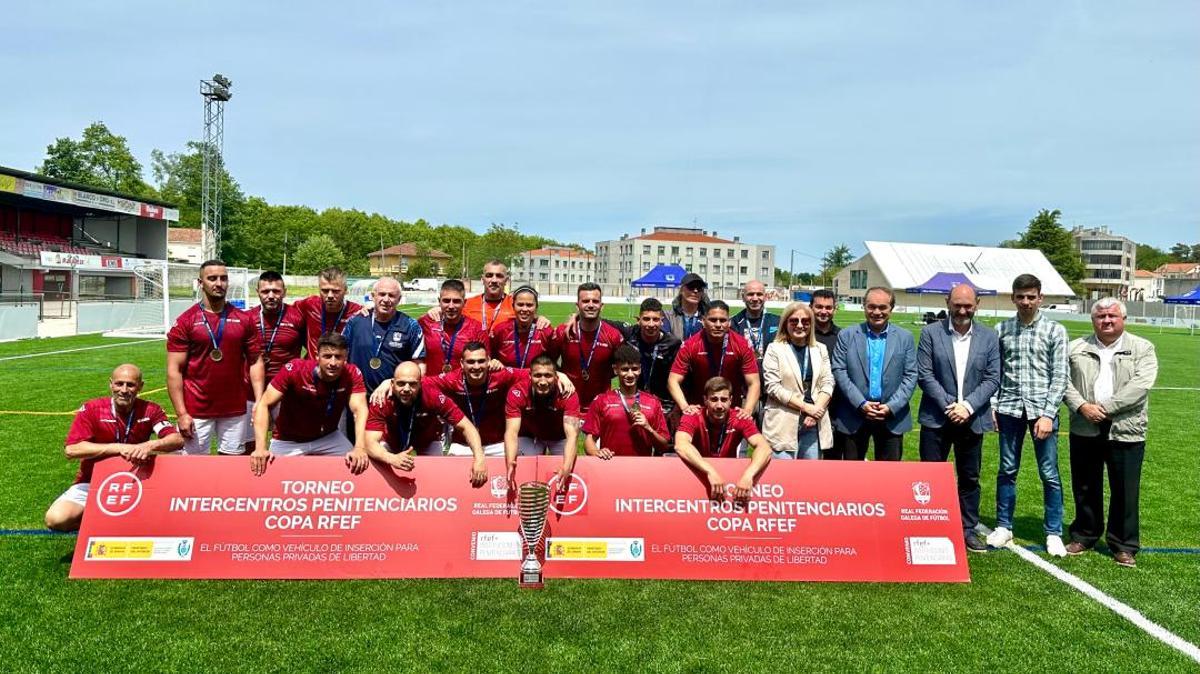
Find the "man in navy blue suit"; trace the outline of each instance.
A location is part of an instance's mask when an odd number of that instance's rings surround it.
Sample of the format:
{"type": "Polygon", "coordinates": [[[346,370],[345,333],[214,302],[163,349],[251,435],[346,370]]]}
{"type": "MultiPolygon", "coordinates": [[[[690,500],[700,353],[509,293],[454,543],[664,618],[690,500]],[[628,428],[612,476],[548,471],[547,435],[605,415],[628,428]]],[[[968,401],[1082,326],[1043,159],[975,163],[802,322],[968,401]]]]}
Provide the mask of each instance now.
{"type": "Polygon", "coordinates": [[[923,393],[919,409],[921,461],[946,462],[953,448],[964,537],[967,549],[976,552],[987,551],[987,546],[975,533],[979,518],[981,456],[984,433],[993,429],[991,399],[998,389],[1000,380],[1000,356],[998,335],[994,330],[973,320],[979,303],[976,289],[968,284],[961,284],[952,289],[947,298],[948,317],[925,326],[922,330],[918,347],[918,381],[923,393]]]}
{"type": "Polygon", "coordinates": [[[843,436],[846,460],[865,460],[868,444],[873,440],[875,448],[875,460],[901,460],[904,433],[913,428],[909,404],[917,382],[916,350],[912,336],[907,330],[890,325],[890,317],[895,304],[895,296],[892,290],[882,287],[873,287],[867,291],[864,302],[866,321],[858,326],[840,331],[832,360],[832,369],[838,390],[842,393],[835,404],[833,420],[835,431],[843,436]]]}

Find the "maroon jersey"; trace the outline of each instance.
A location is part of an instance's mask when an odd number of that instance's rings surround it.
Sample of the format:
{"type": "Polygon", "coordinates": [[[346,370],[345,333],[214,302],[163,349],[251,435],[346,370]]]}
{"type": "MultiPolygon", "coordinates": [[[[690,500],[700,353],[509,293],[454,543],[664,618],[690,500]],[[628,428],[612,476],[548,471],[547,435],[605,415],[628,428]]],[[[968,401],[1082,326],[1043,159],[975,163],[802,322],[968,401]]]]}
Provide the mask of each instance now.
{"type": "Polygon", "coordinates": [[[720,375],[730,381],[733,406],[740,406],[746,390],[745,375],[759,373],[755,352],[745,338],[731,330],[727,335],[727,341],[723,341],[724,346],[708,344],[706,333],[700,332],[687,339],[680,348],[671,369],[671,373],[685,375],[683,389],[687,402],[691,404],[703,404],[703,389],[709,379],[720,375]]]}
{"type": "Polygon", "coordinates": [[[579,395],[582,411],[587,412],[590,402],[609,388],[613,377],[612,362],[613,353],[625,341],[622,332],[613,326],[602,322],[596,331],[581,331],[577,322],[575,329],[568,331],[566,324],[557,328],[555,336],[561,360],[561,370],[566,373],[579,395]],[[587,377],[582,376],[586,370],[587,377]]]}
{"type": "Polygon", "coordinates": [[[418,320],[424,334],[426,355],[424,360],[427,372],[430,376],[446,372],[446,365],[451,369],[458,369],[460,359],[466,344],[472,341],[480,341],[487,345],[487,336],[479,322],[463,316],[457,328],[445,326],[441,321],[434,321],[426,315],[418,320]]]}
{"type": "Polygon", "coordinates": [[[564,416],[576,418],[580,417],[579,396],[574,392],[564,397],[559,393],[557,382],[553,385],[550,395],[545,398],[535,398],[532,394],[532,380],[524,380],[513,385],[509,390],[506,401],[505,410],[506,419],[522,419],[520,435],[548,442],[563,440],[565,436],[563,420],[564,416]]]}
{"type": "Polygon", "coordinates": [[[298,301],[292,305],[301,313],[305,329],[306,338],[305,345],[308,358],[316,358],[316,346],[319,339],[325,333],[342,332],[348,321],[360,311],[361,305],[351,301],[344,301],[343,308],[340,312],[332,313],[325,312],[322,300],[319,295],[313,295],[298,301]]]}
{"type": "Polygon", "coordinates": [[[182,313],[167,335],[167,352],[186,353],[188,358],[183,371],[184,401],[189,414],[197,419],[218,418],[238,416],[246,413],[246,401],[253,398],[245,372],[260,357],[261,347],[257,332],[248,313],[227,304],[222,325],[221,315],[204,310],[197,304],[182,313]],[[219,337],[221,357],[219,361],[212,360],[213,342],[219,337]]]}
{"type": "MultiPolygon", "coordinates": [[[[303,315],[296,306],[284,303],[280,312],[274,317],[268,316],[264,324],[262,305],[247,312],[255,329],[258,333],[263,355],[265,370],[265,381],[270,382],[286,363],[301,357],[301,350],[304,346],[306,337],[303,315]]],[[[253,403],[254,397],[249,378],[249,369],[247,367],[245,381],[248,392],[247,400],[253,403]]]]}
{"type": "Polygon", "coordinates": [[[640,392],[625,399],[618,391],[610,389],[593,400],[581,427],[584,432],[599,439],[599,446],[621,456],[652,456],[653,444],[645,428],[633,428],[627,407],[639,406],[651,426],[663,437],[667,437],[667,425],[660,401],[652,393],[640,392]]]}
{"type": "Polygon", "coordinates": [[[383,438],[392,453],[401,453],[411,446],[419,451],[440,439],[444,422],[456,426],[465,416],[449,397],[426,379],[422,381],[421,388],[413,406],[403,407],[390,396],[381,404],[370,406],[366,430],[383,432],[383,438]]]}
{"type": "Polygon", "coordinates": [[[544,353],[553,358],[557,358],[555,329],[551,327],[537,329],[536,324],[529,329],[518,329],[515,318],[493,325],[487,340],[490,355],[508,367],[529,368],[529,363],[538,356],[544,353]]]}
{"type": "Polygon", "coordinates": [[[758,435],[759,431],[753,420],[749,418],[739,418],[731,408],[725,423],[709,422],[707,411],[702,408],[699,412],[682,415],[676,432],[684,432],[691,436],[691,442],[703,456],[718,458],[735,458],[737,448],[742,440],[758,435]]]}
{"type": "MultiPolygon", "coordinates": [[[[468,393],[463,372],[459,369],[427,379],[439,390],[448,395],[461,411],[465,413],[479,431],[483,445],[503,442],[505,427],[505,405],[508,391],[513,384],[528,378],[528,371],[504,368],[495,372],[490,372],[486,381],[485,390],[468,393]]],[[[466,444],[462,434],[456,429],[454,433],[454,443],[466,444]]]]}
{"type": "MultiPolygon", "coordinates": [[[[177,432],[160,406],[150,401],[135,399],[130,415],[123,418],[117,414],[111,397],[88,400],[78,410],[70,428],[64,446],[86,441],[101,444],[119,443],[126,444],[137,444],[145,442],[156,434],[159,439],[177,432]]],[[[82,459],[75,479],[75,483],[89,483],[96,463],[102,459],[82,459]]]]}
{"type": "Polygon", "coordinates": [[[353,364],[347,363],[336,382],[326,382],[318,376],[316,360],[296,359],[286,364],[272,380],[270,386],[283,394],[279,406],[273,435],[275,439],[296,442],[308,442],[323,437],[336,430],[352,394],[366,392],[361,372],[353,364]]]}

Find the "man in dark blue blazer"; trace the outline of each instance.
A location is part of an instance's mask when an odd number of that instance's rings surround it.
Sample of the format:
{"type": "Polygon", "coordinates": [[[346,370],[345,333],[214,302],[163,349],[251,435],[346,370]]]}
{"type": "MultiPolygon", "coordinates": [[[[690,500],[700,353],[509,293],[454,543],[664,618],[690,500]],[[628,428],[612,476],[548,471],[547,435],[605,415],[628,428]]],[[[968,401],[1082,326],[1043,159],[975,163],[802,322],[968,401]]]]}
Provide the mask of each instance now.
{"type": "Polygon", "coordinates": [[[890,325],[890,317],[895,304],[895,295],[889,288],[873,287],[867,291],[864,302],[866,321],[860,325],[840,331],[832,360],[832,369],[838,390],[842,393],[835,404],[833,422],[835,431],[843,436],[845,460],[860,460],[865,458],[868,444],[873,439],[875,447],[875,460],[901,460],[903,445],[903,434],[913,427],[909,403],[916,386],[917,374],[916,351],[912,335],[905,329],[890,325]]]}
{"type": "Polygon", "coordinates": [[[921,427],[919,448],[922,461],[947,461],[951,450],[954,450],[962,522],[967,550],[979,552],[986,551],[987,545],[977,537],[975,529],[979,521],[980,477],[983,435],[993,428],[991,401],[1000,384],[1000,353],[998,336],[995,330],[973,320],[979,303],[977,291],[969,283],[954,287],[947,298],[948,318],[927,325],[922,329],[918,349],[918,381],[923,393],[918,418],[921,427]]]}

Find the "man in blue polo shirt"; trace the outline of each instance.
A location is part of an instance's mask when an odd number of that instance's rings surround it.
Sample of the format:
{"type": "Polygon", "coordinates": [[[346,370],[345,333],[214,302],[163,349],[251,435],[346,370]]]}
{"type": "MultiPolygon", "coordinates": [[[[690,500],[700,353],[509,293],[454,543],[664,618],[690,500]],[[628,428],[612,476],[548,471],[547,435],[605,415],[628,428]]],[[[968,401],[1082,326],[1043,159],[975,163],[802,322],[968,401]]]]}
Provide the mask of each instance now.
{"type": "Polygon", "coordinates": [[[376,282],[372,291],[373,309],[371,314],[355,316],[347,323],[344,334],[350,346],[349,361],[362,372],[368,392],[372,392],[389,379],[398,364],[407,361],[422,362],[425,356],[424,337],[420,326],[417,321],[397,309],[401,296],[400,284],[393,278],[384,276],[376,282]]]}

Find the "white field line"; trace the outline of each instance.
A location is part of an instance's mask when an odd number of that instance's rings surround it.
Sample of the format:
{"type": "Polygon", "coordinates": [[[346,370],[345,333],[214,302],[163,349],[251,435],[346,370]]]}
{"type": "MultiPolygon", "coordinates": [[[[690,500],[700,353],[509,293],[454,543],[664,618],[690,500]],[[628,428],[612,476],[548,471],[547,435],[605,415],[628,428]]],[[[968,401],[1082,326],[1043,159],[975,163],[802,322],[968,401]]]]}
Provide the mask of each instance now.
{"type": "Polygon", "coordinates": [[[42,356],[54,355],[99,349],[111,348],[133,344],[142,344],[149,340],[136,340],[112,344],[108,344],[86,347],[34,353],[3,357],[0,357],[0,362],[37,357],[42,356]]]}
{"type": "MultiPolygon", "coordinates": [[[[1147,618],[1137,610],[1107,594],[1080,578],[1048,562],[1032,552],[1016,544],[1014,539],[1005,546],[1025,561],[1030,563],[1129,621],[1145,632],[1200,664],[1200,647],[1187,641],[1147,618]]],[[[978,529],[985,533],[990,533],[990,529],[981,525],[978,529]]]]}

